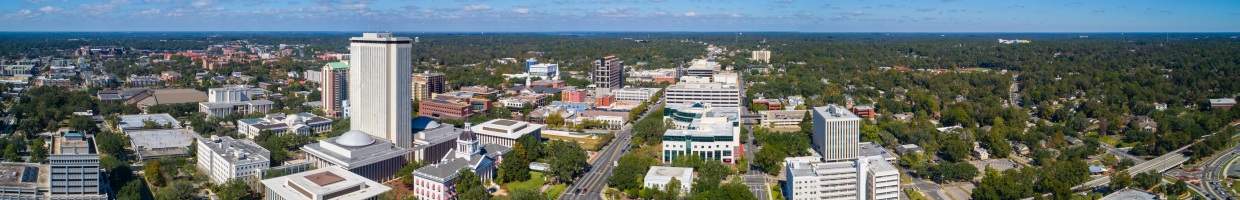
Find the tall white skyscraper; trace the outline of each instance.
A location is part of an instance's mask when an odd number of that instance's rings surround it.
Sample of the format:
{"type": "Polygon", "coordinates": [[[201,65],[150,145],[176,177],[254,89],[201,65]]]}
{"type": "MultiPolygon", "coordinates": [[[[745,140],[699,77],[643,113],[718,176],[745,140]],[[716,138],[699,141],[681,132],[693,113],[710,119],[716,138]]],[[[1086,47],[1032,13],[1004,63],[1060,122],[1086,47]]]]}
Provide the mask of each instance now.
{"type": "Polygon", "coordinates": [[[812,141],[813,149],[822,155],[823,159],[827,161],[832,161],[856,159],[858,152],[860,118],[842,106],[832,104],[826,106],[813,108],[813,128],[812,141]]]}
{"type": "Polygon", "coordinates": [[[390,33],[363,33],[362,37],[351,37],[348,93],[350,102],[349,107],[351,128],[377,137],[386,139],[400,147],[410,148],[412,135],[410,126],[411,118],[411,80],[412,64],[411,39],[406,37],[395,37],[390,33]]]}

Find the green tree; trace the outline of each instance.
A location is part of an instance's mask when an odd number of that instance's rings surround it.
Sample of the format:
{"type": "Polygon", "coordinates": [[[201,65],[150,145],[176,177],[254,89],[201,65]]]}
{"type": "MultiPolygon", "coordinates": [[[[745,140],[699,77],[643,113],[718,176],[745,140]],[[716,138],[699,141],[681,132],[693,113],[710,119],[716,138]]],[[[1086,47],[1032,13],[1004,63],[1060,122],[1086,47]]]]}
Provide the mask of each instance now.
{"type": "Polygon", "coordinates": [[[1162,178],[1160,174],[1148,172],[1144,172],[1146,173],[1141,173],[1132,178],[1133,184],[1129,186],[1135,186],[1147,190],[1151,189],[1155,186],[1159,184],[1162,178]]]}
{"type": "Polygon", "coordinates": [[[143,172],[148,182],[153,185],[159,187],[163,187],[165,180],[161,172],[161,164],[159,160],[150,160],[145,164],[143,172]]]}
{"type": "Polygon", "coordinates": [[[28,148],[31,158],[31,162],[40,163],[46,160],[48,153],[45,140],[41,137],[35,139],[30,143],[28,148]]]}
{"type": "Polygon", "coordinates": [[[257,194],[242,180],[234,179],[216,187],[215,192],[220,199],[227,200],[254,200],[258,199],[257,194]]]}
{"type": "Polygon", "coordinates": [[[497,178],[499,182],[504,183],[522,181],[528,180],[530,177],[529,170],[528,166],[530,162],[525,159],[527,158],[520,156],[511,156],[513,157],[505,158],[504,162],[500,163],[499,168],[498,176],[497,178]]]}
{"type": "Polygon", "coordinates": [[[194,194],[196,193],[196,189],[194,188],[193,184],[188,181],[175,181],[167,187],[159,189],[156,195],[156,199],[182,200],[194,199],[194,194]]]}
{"type": "Polygon", "coordinates": [[[966,162],[958,162],[956,163],[947,163],[941,164],[931,167],[930,172],[931,170],[932,177],[936,182],[953,181],[967,181],[972,179],[977,176],[978,172],[974,166],[966,162]]]}
{"type": "Polygon", "coordinates": [[[459,174],[456,179],[456,186],[455,190],[458,199],[468,199],[485,200],[490,199],[490,195],[481,181],[480,177],[472,171],[467,169],[463,169],[458,172],[459,174]]]}
{"type": "Polygon", "coordinates": [[[988,168],[985,175],[972,192],[971,196],[973,199],[986,200],[1022,199],[1031,196],[1034,192],[1028,178],[1018,170],[1008,170],[1003,172],[999,172],[988,168]]]}
{"type": "Polygon", "coordinates": [[[1119,172],[1112,173],[1110,177],[1110,182],[1109,187],[1113,190],[1117,190],[1121,189],[1126,188],[1133,185],[1133,178],[1129,175],[1127,171],[1117,171],[1119,172]]]}
{"type": "Polygon", "coordinates": [[[550,114],[549,114],[547,118],[545,120],[548,125],[552,127],[560,127],[564,125],[564,119],[561,115],[560,112],[554,112],[550,114]]]}
{"type": "Polygon", "coordinates": [[[407,185],[413,184],[413,178],[412,176],[413,172],[425,165],[424,163],[415,160],[411,160],[399,169],[397,173],[403,183],[407,185]]]}
{"type": "Polygon", "coordinates": [[[575,176],[581,173],[587,165],[587,156],[584,151],[576,142],[553,141],[548,144],[548,152],[556,152],[556,156],[552,157],[549,164],[551,165],[550,170],[552,175],[554,175],[558,181],[565,182],[571,182],[575,176]]]}
{"type": "Polygon", "coordinates": [[[537,191],[525,190],[516,190],[512,192],[511,197],[512,200],[547,200],[548,198],[545,194],[537,191]]]}
{"type": "Polygon", "coordinates": [[[148,193],[146,186],[139,180],[134,180],[127,183],[117,191],[117,199],[122,200],[140,200],[144,199],[144,194],[148,193]]]}

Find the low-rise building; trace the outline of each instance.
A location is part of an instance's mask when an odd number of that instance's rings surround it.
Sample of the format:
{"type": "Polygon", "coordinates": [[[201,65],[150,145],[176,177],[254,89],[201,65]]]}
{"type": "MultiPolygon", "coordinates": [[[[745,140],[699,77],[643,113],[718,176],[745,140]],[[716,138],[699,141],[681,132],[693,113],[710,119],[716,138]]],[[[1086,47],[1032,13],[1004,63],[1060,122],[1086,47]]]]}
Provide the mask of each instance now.
{"type": "Polygon", "coordinates": [[[686,194],[692,190],[693,176],[693,168],[678,167],[651,166],[643,179],[643,187],[659,190],[665,190],[670,182],[674,179],[678,181],[680,185],[681,194],[686,194]]]}
{"type": "Polygon", "coordinates": [[[179,121],[177,120],[169,114],[165,113],[159,113],[157,114],[143,114],[123,115],[119,116],[119,120],[113,126],[119,131],[139,130],[148,129],[181,129],[182,127],[179,121]]]}
{"type": "Polygon", "coordinates": [[[491,98],[485,95],[479,94],[473,92],[463,91],[459,91],[444,92],[446,93],[435,94],[433,98],[441,98],[456,99],[453,101],[467,102],[469,103],[471,111],[475,113],[483,113],[487,111],[491,108],[491,98]]]}
{"type": "Polygon", "coordinates": [[[580,89],[571,88],[567,89],[561,90],[561,101],[570,102],[589,102],[588,96],[588,91],[580,89]]]}
{"type": "Polygon", "coordinates": [[[549,102],[549,98],[551,95],[535,93],[524,93],[518,96],[501,98],[499,101],[500,104],[508,108],[515,108],[536,107],[544,105],[549,102]]]}
{"type": "Polygon", "coordinates": [[[659,88],[622,88],[620,89],[616,89],[611,91],[614,96],[616,100],[623,101],[645,101],[649,100],[660,91],[663,89],[659,88]]]}
{"type": "Polygon", "coordinates": [[[237,120],[237,132],[250,138],[254,138],[264,131],[270,131],[279,134],[287,134],[289,133],[301,135],[317,134],[331,131],[333,120],[309,113],[304,112],[293,114],[285,114],[281,113],[269,114],[262,118],[254,118],[237,120]]]}
{"type": "Polygon", "coordinates": [[[190,130],[182,129],[152,129],[150,130],[136,130],[126,131],[125,133],[131,143],[131,147],[136,154],[139,160],[148,160],[172,157],[189,156],[190,148],[194,141],[194,136],[197,134],[190,130]]]}
{"type": "Polygon", "coordinates": [[[444,96],[438,96],[425,100],[419,101],[418,111],[418,115],[428,117],[439,119],[452,119],[461,120],[466,119],[473,115],[471,103],[467,100],[455,98],[451,98],[444,96]]]}
{"type": "Polygon", "coordinates": [[[805,110],[766,110],[758,112],[761,116],[761,125],[774,128],[797,128],[804,118],[807,111],[805,110]]]}
{"type": "Polygon", "coordinates": [[[525,135],[529,135],[541,141],[541,130],[545,125],[505,119],[494,119],[475,126],[470,127],[472,132],[477,134],[478,140],[484,144],[494,144],[510,148],[514,146],[518,138],[525,135]]]}
{"type": "Polygon", "coordinates": [[[197,142],[196,157],[198,170],[208,175],[209,180],[213,183],[218,184],[222,184],[230,180],[236,179],[249,180],[257,180],[262,177],[262,173],[270,167],[270,151],[249,140],[234,139],[227,136],[212,136],[209,138],[196,137],[197,142]]]}
{"type": "Polygon", "coordinates": [[[188,103],[196,103],[206,101],[207,97],[206,93],[194,89],[186,88],[180,89],[159,89],[153,90],[147,95],[142,95],[132,98],[125,103],[134,104],[141,109],[144,110],[151,106],[158,105],[177,104],[188,103]]]}
{"type": "Polygon", "coordinates": [[[502,160],[502,156],[512,149],[497,145],[483,145],[478,142],[476,135],[473,131],[469,131],[471,127],[467,123],[465,132],[460,134],[455,143],[454,154],[437,163],[428,165],[418,169],[413,172],[414,179],[413,183],[414,193],[417,199],[428,200],[447,200],[456,199],[455,180],[461,170],[466,169],[476,173],[484,184],[494,178],[497,166],[502,160]]]}
{"type": "Polygon", "coordinates": [[[736,127],[734,121],[724,117],[706,117],[695,120],[687,129],[669,129],[664,133],[661,145],[663,150],[663,154],[662,158],[664,163],[671,163],[676,159],[683,156],[695,156],[700,157],[704,160],[717,161],[725,163],[734,164],[740,153],[740,145],[739,134],[740,129],[736,127]]]}
{"type": "Polygon", "coordinates": [[[12,163],[6,162],[0,164],[0,199],[25,200],[43,200],[44,195],[39,191],[41,186],[49,184],[50,177],[42,166],[36,163],[12,163]]]}
{"type": "Polygon", "coordinates": [[[676,69],[670,68],[660,68],[662,69],[642,70],[636,70],[628,72],[629,76],[627,77],[629,81],[644,82],[648,82],[674,84],[679,77],[680,71],[676,69]]]}
{"type": "Polygon", "coordinates": [[[386,140],[373,138],[368,134],[359,130],[351,130],[339,136],[322,140],[316,143],[308,144],[301,148],[306,154],[308,159],[313,166],[320,168],[335,166],[341,167],[351,172],[376,181],[384,182],[396,178],[396,173],[406,162],[405,156],[410,153],[410,149],[402,148],[386,140]]]}
{"type": "Polygon", "coordinates": [[[112,102],[116,101],[123,102],[127,101],[132,98],[143,94],[151,92],[151,90],[146,88],[126,88],[122,89],[107,89],[101,90],[96,93],[96,97],[101,101],[105,101],[112,102]]]}
{"type": "Polygon", "coordinates": [[[341,199],[372,200],[378,200],[381,195],[393,189],[376,181],[371,180],[338,167],[326,167],[260,181],[264,188],[265,199],[272,200],[318,200],[341,199]]]}
{"type": "Polygon", "coordinates": [[[1227,110],[1235,106],[1236,104],[1236,99],[1234,98],[1219,98],[1217,99],[1211,99],[1209,100],[1211,108],[1214,109],[1218,109],[1227,110]]]}
{"type": "Polygon", "coordinates": [[[593,110],[586,110],[570,120],[576,124],[584,123],[588,120],[603,123],[605,127],[600,127],[598,128],[611,129],[621,129],[629,120],[629,112],[593,110]]]}
{"type": "Polygon", "coordinates": [[[163,80],[160,80],[158,76],[154,75],[139,75],[133,74],[128,77],[125,82],[127,86],[134,87],[144,87],[161,85],[163,80]]]}
{"type": "Polygon", "coordinates": [[[449,156],[453,149],[456,147],[455,142],[459,135],[465,131],[465,129],[456,127],[450,124],[441,124],[428,117],[418,117],[413,120],[412,128],[414,133],[412,155],[410,158],[416,161],[428,164],[439,163],[449,156]]]}
{"type": "Polygon", "coordinates": [[[243,85],[234,85],[225,87],[209,89],[209,95],[208,102],[199,103],[199,111],[205,113],[209,117],[223,117],[231,115],[242,115],[254,113],[265,113],[274,108],[274,102],[263,99],[257,99],[266,95],[266,90],[243,85]]]}
{"type": "Polygon", "coordinates": [[[870,119],[874,119],[877,115],[875,109],[872,105],[857,105],[859,106],[854,106],[851,108],[849,110],[859,117],[864,118],[870,119]]]}

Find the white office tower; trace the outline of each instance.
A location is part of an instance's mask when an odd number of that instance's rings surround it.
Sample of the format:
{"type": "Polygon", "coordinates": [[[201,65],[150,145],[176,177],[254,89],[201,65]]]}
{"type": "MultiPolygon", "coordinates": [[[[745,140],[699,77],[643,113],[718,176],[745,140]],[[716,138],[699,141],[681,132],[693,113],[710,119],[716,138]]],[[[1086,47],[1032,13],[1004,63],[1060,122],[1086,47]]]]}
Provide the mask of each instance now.
{"type": "Polygon", "coordinates": [[[362,37],[351,37],[349,79],[348,90],[350,103],[349,108],[352,129],[361,131],[379,138],[388,140],[400,147],[408,149],[411,145],[411,131],[410,127],[411,109],[411,45],[412,40],[406,37],[395,37],[390,33],[363,33],[362,37]]]}
{"type": "Polygon", "coordinates": [[[899,200],[899,173],[894,166],[880,157],[863,156],[847,160],[823,162],[820,157],[812,156],[804,157],[790,157],[785,159],[786,177],[785,191],[787,199],[794,200],[899,200]]]}
{"type": "Polygon", "coordinates": [[[686,76],[681,78],[681,81],[666,88],[664,98],[668,104],[688,104],[701,103],[718,108],[739,108],[742,96],[739,86],[735,80],[720,79],[712,80],[712,78],[702,77],[686,76]]]}
{"type": "Polygon", "coordinates": [[[842,106],[832,104],[826,106],[814,108],[812,113],[813,117],[813,129],[812,142],[813,148],[817,153],[821,154],[824,160],[831,161],[854,159],[858,156],[859,131],[861,118],[852,113],[842,106]]]}

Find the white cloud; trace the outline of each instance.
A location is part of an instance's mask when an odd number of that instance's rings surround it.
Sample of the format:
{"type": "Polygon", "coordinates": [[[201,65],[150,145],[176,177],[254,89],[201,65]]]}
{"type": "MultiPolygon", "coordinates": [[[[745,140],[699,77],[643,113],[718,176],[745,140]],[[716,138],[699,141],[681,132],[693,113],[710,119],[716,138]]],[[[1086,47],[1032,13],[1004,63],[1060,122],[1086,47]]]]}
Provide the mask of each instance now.
{"type": "Polygon", "coordinates": [[[103,14],[111,12],[115,9],[123,4],[127,4],[129,0],[113,0],[105,3],[93,4],[84,4],[79,7],[84,12],[88,14],[97,15],[103,14]]]}
{"type": "Polygon", "coordinates": [[[138,13],[141,15],[158,15],[162,13],[162,10],[158,8],[153,8],[149,9],[143,10],[138,13]]]}
{"type": "Polygon", "coordinates": [[[598,11],[599,16],[610,17],[633,17],[637,15],[637,9],[629,7],[624,7],[620,8],[610,8],[598,11]]]}
{"type": "Polygon", "coordinates": [[[470,5],[466,5],[463,9],[463,11],[487,11],[491,9],[492,8],[488,5],[484,4],[472,4],[470,5]]]}
{"type": "Polygon", "coordinates": [[[521,14],[527,14],[531,11],[530,10],[529,8],[516,8],[512,10],[514,11],[513,12],[521,14]]]}
{"type": "Polygon", "coordinates": [[[212,6],[214,2],[211,0],[196,0],[191,3],[192,8],[193,7],[198,8],[203,8],[207,7],[212,6]]]}
{"type": "Polygon", "coordinates": [[[23,18],[27,18],[36,15],[32,10],[28,9],[21,9],[16,12],[9,15],[10,17],[23,18]]]}
{"type": "Polygon", "coordinates": [[[53,6],[44,6],[39,9],[40,12],[47,13],[53,13],[61,11],[61,9],[53,6]]]}
{"type": "Polygon", "coordinates": [[[698,15],[697,13],[693,11],[691,11],[684,13],[683,16],[690,17],[694,17],[698,15]]]}

